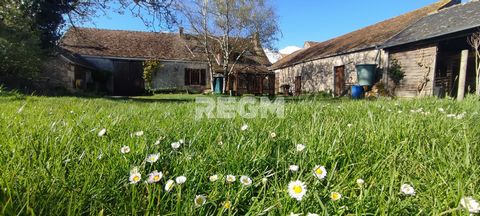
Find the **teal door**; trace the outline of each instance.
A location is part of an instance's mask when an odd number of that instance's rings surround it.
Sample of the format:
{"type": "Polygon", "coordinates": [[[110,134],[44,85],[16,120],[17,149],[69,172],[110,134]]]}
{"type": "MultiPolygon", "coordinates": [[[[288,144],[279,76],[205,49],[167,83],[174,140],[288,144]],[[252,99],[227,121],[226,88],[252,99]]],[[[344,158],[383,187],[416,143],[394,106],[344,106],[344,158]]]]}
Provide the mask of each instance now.
{"type": "Polygon", "coordinates": [[[214,91],[216,94],[220,94],[222,93],[223,85],[223,77],[215,77],[214,80],[214,91]]]}

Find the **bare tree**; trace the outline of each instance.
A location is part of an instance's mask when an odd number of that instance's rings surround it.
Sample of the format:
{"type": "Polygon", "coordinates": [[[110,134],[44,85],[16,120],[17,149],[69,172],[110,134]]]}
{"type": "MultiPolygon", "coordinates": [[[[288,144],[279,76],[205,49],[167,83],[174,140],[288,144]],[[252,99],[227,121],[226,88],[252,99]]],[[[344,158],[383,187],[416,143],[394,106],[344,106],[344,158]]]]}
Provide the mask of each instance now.
{"type": "Polygon", "coordinates": [[[212,78],[216,68],[220,67],[224,77],[223,92],[225,92],[229,77],[234,71],[236,66],[242,58],[244,54],[261,46],[272,48],[279,32],[278,21],[274,8],[265,0],[185,0],[178,3],[178,9],[182,13],[188,28],[203,47],[208,60],[210,71],[210,77],[212,78]],[[256,40],[260,44],[251,43],[256,40]]]}
{"type": "Polygon", "coordinates": [[[172,27],[175,22],[174,6],[175,0],[62,0],[63,3],[69,7],[68,13],[66,14],[71,25],[74,26],[78,23],[89,22],[95,17],[106,15],[108,10],[123,14],[129,12],[133,16],[142,20],[147,27],[155,29],[155,27],[166,28],[172,27]],[[115,8],[111,6],[116,5],[115,8]]]}
{"type": "Polygon", "coordinates": [[[480,31],[473,34],[468,38],[468,42],[473,48],[475,52],[475,60],[476,78],[476,95],[479,95],[480,97],[480,31]]]}

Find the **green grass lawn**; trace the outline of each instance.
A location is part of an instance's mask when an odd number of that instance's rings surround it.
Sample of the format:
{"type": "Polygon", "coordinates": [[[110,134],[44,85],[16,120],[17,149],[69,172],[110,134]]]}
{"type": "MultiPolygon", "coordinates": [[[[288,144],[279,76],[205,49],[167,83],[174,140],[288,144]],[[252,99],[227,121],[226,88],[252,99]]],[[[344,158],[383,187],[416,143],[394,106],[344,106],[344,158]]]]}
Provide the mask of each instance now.
{"type": "Polygon", "coordinates": [[[440,214],[469,215],[459,207],[460,198],[470,196],[480,200],[480,103],[477,97],[460,102],[433,99],[386,101],[317,100],[313,99],[286,102],[285,118],[251,119],[211,119],[195,120],[194,96],[164,95],[129,100],[104,98],[96,99],[61,97],[56,98],[23,96],[15,94],[4,94],[0,99],[0,215],[243,215],[287,215],[291,213],[330,215],[436,215],[440,214]],[[296,179],[304,182],[307,190],[301,202],[289,196],[288,184],[296,179]],[[148,174],[155,170],[164,173],[159,183],[147,184],[148,174]],[[185,175],[186,183],[174,185],[171,191],[164,190],[166,182],[185,175]],[[327,174],[323,181],[314,176],[313,170],[316,165],[325,166],[327,174]],[[142,179],[136,184],[129,184],[130,171],[137,167],[142,179]],[[400,188],[403,183],[413,186],[416,194],[412,196],[402,194],[400,188]],[[159,159],[154,163],[145,162],[148,154],[159,153],[159,159]],[[242,175],[250,177],[253,184],[244,187],[239,180],[242,175]],[[197,195],[205,195],[205,205],[196,206],[194,200],[197,195]],[[331,192],[338,192],[343,196],[334,202],[330,197],[331,192]],[[230,184],[225,181],[226,175],[236,175],[236,181],[230,184]],[[180,140],[186,141],[175,151],[170,145],[180,140]],[[124,154],[120,151],[123,146],[130,146],[131,152],[124,154]],[[299,165],[296,173],[289,170],[289,165],[299,165]],[[297,151],[296,144],[305,144],[305,150],[297,151]],[[213,183],[208,179],[214,174],[220,178],[213,183]],[[101,137],[97,134],[104,127],[107,133],[101,137]],[[134,136],[136,131],[144,131],[143,136],[134,136]],[[357,179],[364,179],[364,185],[357,184],[357,179]],[[249,128],[242,132],[241,127],[246,124],[249,128]],[[277,137],[270,137],[273,131],[277,137]]]}

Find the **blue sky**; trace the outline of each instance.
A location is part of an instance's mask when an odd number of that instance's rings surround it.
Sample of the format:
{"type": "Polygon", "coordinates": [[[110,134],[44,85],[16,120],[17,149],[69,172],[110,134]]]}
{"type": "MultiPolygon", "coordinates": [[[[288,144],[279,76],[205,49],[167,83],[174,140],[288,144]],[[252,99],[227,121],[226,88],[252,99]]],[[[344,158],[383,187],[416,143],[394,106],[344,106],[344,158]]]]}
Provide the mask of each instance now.
{"type": "MultiPolygon", "coordinates": [[[[278,42],[277,48],[282,49],[288,46],[297,46],[302,47],[304,42],[309,40],[316,41],[323,41],[352,31],[419,8],[435,2],[437,0],[328,0],[271,0],[277,9],[280,20],[280,25],[283,37],[278,42]]],[[[130,30],[148,30],[139,19],[131,17],[128,13],[122,16],[114,13],[110,13],[105,17],[101,17],[94,19],[95,25],[89,23],[88,26],[95,26],[99,28],[130,30]]]]}

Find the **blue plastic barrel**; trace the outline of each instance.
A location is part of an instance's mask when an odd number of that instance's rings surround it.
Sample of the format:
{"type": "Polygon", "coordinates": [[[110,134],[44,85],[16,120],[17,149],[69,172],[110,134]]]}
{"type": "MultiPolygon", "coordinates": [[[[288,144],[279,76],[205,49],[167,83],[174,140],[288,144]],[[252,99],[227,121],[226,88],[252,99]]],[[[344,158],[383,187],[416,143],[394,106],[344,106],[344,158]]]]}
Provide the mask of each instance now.
{"type": "Polygon", "coordinates": [[[364,96],[364,90],[362,86],[358,85],[355,85],[351,87],[352,97],[354,99],[362,99],[364,96]]]}

